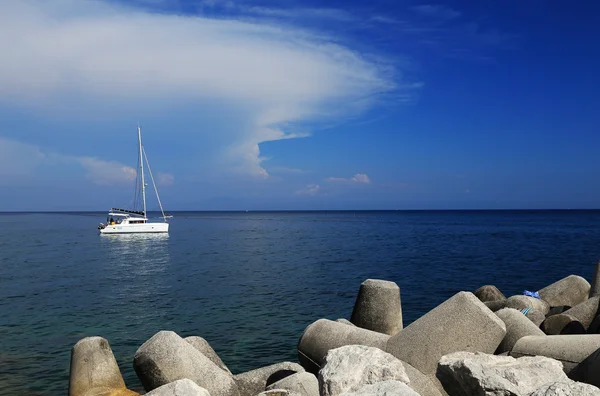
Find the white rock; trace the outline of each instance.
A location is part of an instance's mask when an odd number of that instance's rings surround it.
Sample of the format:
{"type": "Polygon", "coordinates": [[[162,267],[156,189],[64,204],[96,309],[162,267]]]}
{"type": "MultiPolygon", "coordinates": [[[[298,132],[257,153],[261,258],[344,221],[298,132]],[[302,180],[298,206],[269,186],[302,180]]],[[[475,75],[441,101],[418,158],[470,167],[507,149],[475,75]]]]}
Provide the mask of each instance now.
{"type": "Polygon", "coordinates": [[[343,393],[342,396],[421,396],[407,385],[401,382],[391,380],[393,381],[384,381],[369,385],[366,385],[355,391],[343,393]]]}
{"type": "Polygon", "coordinates": [[[409,380],[401,361],[389,354],[377,348],[358,345],[350,345],[330,350],[326,355],[323,368],[319,371],[319,384],[321,396],[336,396],[348,392],[356,391],[364,386],[388,380],[396,380],[408,384],[409,380]]]}
{"type": "Polygon", "coordinates": [[[146,393],[146,396],[210,396],[210,393],[205,389],[199,386],[191,380],[187,379],[182,379],[167,384],[159,387],[150,392],[146,393]]]}
{"type": "Polygon", "coordinates": [[[557,382],[549,385],[545,385],[529,395],[530,396],[600,396],[600,389],[596,388],[595,386],[579,382],[570,381],[568,382],[557,382]]]}
{"type": "Polygon", "coordinates": [[[541,356],[531,357],[525,357],[517,359],[509,356],[497,356],[480,353],[462,352],[457,352],[445,356],[439,361],[437,376],[447,393],[453,396],[494,396],[498,395],[527,396],[541,387],[556,382],[566,382],[570,381],[562,369],[562,365],[559,361],[541,356]]]}

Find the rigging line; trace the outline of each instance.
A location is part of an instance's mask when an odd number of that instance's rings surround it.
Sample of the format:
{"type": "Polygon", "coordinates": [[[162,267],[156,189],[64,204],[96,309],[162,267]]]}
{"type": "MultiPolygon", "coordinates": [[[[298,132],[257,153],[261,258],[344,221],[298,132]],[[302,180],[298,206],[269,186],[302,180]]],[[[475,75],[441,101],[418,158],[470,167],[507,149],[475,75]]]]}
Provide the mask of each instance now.
{"type": "Polygon", "coordinates": [[[162,205],[153,176],[149,163],[145,149],[146,148],[142,148],[144,158],[145,158],[149,173],[151,177],[152,182],[157,198],[162,215],[163,218],[166,223],[166,217],[164,213],[162,205]]]}

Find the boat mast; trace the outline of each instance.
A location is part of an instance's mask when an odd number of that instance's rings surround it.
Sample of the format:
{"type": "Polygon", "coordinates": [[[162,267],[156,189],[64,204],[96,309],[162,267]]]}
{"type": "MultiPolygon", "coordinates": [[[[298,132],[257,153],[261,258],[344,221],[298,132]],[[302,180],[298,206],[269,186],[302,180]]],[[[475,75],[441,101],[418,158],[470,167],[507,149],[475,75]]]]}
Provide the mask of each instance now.
{"type": "Polygon", "coordinates": [[[141,130],[139,124],[138,125],[138,133],[139,151],[140,165],[141,179],[142,189],[143,209],[144,217],[147,217],[146,210],[145,181],[144,179],[143,160],[142,142],[141,137],[141,130]]]}

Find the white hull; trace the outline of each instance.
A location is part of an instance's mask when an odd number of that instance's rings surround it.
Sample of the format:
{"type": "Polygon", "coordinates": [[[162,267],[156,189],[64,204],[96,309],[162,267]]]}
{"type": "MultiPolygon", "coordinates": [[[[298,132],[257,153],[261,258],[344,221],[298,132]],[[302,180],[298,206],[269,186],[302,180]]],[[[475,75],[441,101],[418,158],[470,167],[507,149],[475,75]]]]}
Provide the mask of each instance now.
{"type": "Polygon", "coordinates": [[[169,223],[144,223],[142,224],[122,224],[108,225],[104,228],[100,229],[100,234],[123,234],[146,233],[168,233],[169,223]]]}

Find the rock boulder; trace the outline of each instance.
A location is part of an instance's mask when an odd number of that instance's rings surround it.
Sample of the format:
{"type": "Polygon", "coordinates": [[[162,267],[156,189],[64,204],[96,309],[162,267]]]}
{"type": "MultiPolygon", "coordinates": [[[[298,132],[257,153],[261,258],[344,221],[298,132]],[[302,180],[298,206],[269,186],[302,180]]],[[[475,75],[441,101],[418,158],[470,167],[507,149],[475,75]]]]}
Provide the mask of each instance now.
{"type": "Polygon", "coordinates": [[[392,355],[376,348],[357,345],[350,345],[330,350],[326,356],[324,366],[319,373],[319,384],[321,396],[337,396],[347,392],[353,392],[366,385],[389,380],[394,380],[406,383],[410,382],[402,363],[392,355]]]}
{"type": "Polygon", "coordinates": [[[439,362],[437,375],[449,395],[456,396],[473,396],[506,395],[523,396],[528,395],[543,386],[559,381],[569,382],[568,378],[563,371],[561,363],[555,360],[543,357],[531,357],[516,359],[509,356],[497,356],[479,353],[458,352],[442,357],[439,362]]]}

